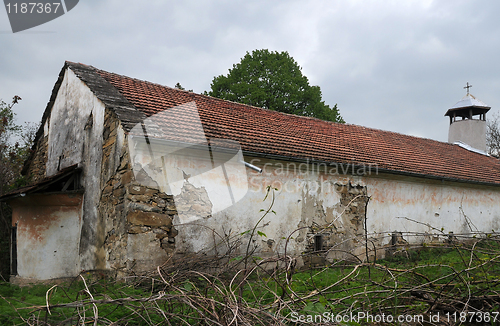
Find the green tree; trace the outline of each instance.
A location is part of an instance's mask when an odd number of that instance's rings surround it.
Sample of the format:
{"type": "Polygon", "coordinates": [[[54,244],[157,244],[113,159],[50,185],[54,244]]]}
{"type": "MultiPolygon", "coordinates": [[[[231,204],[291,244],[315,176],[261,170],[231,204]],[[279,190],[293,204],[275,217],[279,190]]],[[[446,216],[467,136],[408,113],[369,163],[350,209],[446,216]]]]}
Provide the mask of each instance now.
{"type": "MultiPolygon", "coordinates": [[[[175,86],[174,87],[174,88],[182,90],[186,90],[179,82],[177,82],[175,86]]],[[[188,92],[193,92],[193,90],[187,90],[188,92]]]]}
{"type": "Polygon", "coordinates": [[[238,64],[233,65],[227,76],[221,75],[214,78],[211,84],[211,90],[206,94],[214,97],[255,106],[286,113],[314,117],[325,120],[345,123],[338,111],[337,105],[330,107],[321,100],[322,94],[319,86],[310,86],[307,77],[302,74],[301,68],[293,58],[286,52],[275,52],[264,50],[254,50],[251,54],[247,52],[238,64]]]}
{"type": "MultiPolygon", "coordinates": [[[[0,195],[5,193],[13,181],[15,173],[12,168],[12,159],[14,155],[12,150],[12,146],[9,142],[11,135],[19,130],[19,126],[14,123],[14,113],[11,108],[21,99],[16,95],[10,105],[0,100],[0,195]]],[[[0,201],[0,277],[6,279],[10,273],[10,243],[11,215],[10,208],[4,203],[0,201]]]]}
{"type": "Polygon", "coordinates": [[[31,123],[27,123],[23,126],[19,125],[15,123],[15,113],[12,107],[22,99],[18,96],[14,96],[12,102],[8,104],[0,100],[0,195],[14,188],[25,185],[26,179],[20,175],[24,162],[29,155],[38,128],[38,124],[31,123]]]}
{"type": "MultiPolygon", "coordinates": [[[[37,126],[28,124],[23,127],[15,123],[15,114],[12,107],[22,99],[18,96],[14,96],[12,101],[9,105],[0,99],[0,195],[25,184],[26,180],[21,174],[23,163],[29,154],[34,138],[37,126]]],[[[4,202],[0,202],[0,276],[7,278],[10,272],[10,253],[9,249],[10,241],[11,219],[11,212],[9,207],[4,202]]]]}
{"type": "Polygon", "coordinates": [[[15,95],[10,105],[0,100],[0,195],[7,191],[18,175],[19,169],[19,163],[17,155],[20,146],[18,142],[12,143],[12,140],[16,134],[21,133],[21,127],[14,122],[15,114],[12,109],[12,108],[21,98],[15,95]]]}
{"type": "Polygon", "coordinates": [[[500,116],[497,114],[493,114],[487,122],[486,137],[486,142],[488,153],[496,157],[500,157],[500,116]]]}

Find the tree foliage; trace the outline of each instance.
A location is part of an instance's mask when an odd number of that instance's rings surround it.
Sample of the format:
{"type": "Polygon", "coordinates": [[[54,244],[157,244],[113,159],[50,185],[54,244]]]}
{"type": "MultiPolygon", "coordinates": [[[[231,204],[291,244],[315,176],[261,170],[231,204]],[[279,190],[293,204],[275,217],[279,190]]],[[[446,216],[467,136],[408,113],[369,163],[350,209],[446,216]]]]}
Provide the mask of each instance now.
{"type": "Polygon", "coordinates": [[[15,95],[10,105],[0,100],[0,194],[3,194],[11,184],[17,175],[16,167],[18,166],[16,151],[19,147],[19,143],[17,142],[13,144],[11,142],[12,136],[21,131],[21,127],[15,124],[14,119],[15,115],[12,108],[21,98],[15,95]]]}
{"type": "Polygon", "coordinates": [[[193,90],[186,90],[178,81],[174,87],[175,88],[181,90],[185,90],[189,92],[193,92],[193,90]]]}
{"type": "MultiPolygon", "coordinates": [[[[21,176],[21,172],[24,162],[29,154],[34,138],[37,125],[29,124],[22,126],[15,124],[15,114],[12,107],[22,99],[18,96],[14,96],[12,101],[9,105],[0,99],[0,196],[14,188],[24,185],[27,180],[21,176]]],[[[10,256],[9,249],[11,220],[10,209],[5,203],[0,202],[0,275],[6,278],[10,272],[10,256]]]]}
{"type": "Polygon", "coordinates": [[[22,126],[15,123],[15,113],[12,107],[22,99],[18,96],[14,96],[12,101],[9,105],[0,99],[0,195],[15,187],[21,186],[21,172],[24,162],[29,155],[37,127],[37,125],[28,123],[22,126]]]}
{"type": "Polygon", "coordinates": [[[500,115],[493,115],[492,118],[487,121],[487,125],[486,142],[489,155],[500,156],[500,115]]]}
{"type": "Polygon", "coordinates": [[[293,58],[286,52],[275,52],[264,50],[254,50],[251,54],[247,52],[238,64],[233,65],[227,76],[221,75],[214,78],[211,84],[211,91],[205,94],[223,99],[292,114],[314,117],[325,120],[339,122],[344,122],[337,109],[337,105],[330,107],[321,100],[322,94],[319,86],[310,86],[307,77],[302,74],[301,68],[293,58]]]}

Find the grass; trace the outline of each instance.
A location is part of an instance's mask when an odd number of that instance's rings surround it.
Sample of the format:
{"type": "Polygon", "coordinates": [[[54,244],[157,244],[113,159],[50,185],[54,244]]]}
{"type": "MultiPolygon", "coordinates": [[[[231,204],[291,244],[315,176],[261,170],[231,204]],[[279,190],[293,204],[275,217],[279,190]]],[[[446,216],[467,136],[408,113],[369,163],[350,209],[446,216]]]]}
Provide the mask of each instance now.
{"type": "MultiPolygon", "coordinates": [[[[90,305],[83,305],[84,302],[91,300],[89,291],[92,295],[93,300],[110,301],[121,298],[142,298],[150,295],[145,290],[135,285],[113,282],[109,280],[101,280],[89,285],[87,293],[84,282],[77,280],[73,282],[53,287],[52,285],[37,285],[22,287],[4,282],[0,283],[0,325],[23,325],[32,321],[41,321],[48,324],[76,325],[81,317],[93,313],[90,305]],[[43,307],[47,307],[47,299],[50,306],[50,311],[43,307]],[[67,306],[68,303],[78,303],[74,306],[67,306]]],[[[99,317],[103,320],[118,321],[130,315],[131,311],[125,305],[114,302],[110,304],[103,303],[98,305],[99,317]]]]}
{"type": "MultiPolygon", "coordinates": [[[[402,254],[372,263],[349,264],[340,262],[322,268],[299,271],[283,268],[267,270],[254,266],[250,270],[221,275],[211,275],[188,270],[181,273],[171,270],[132,282],[119,282],[109,279],[101,279],[94,281],[80,277],[69,283],[58,285],[39,285],[20,287],[7,283],[0,283],[0,325],[81,325],[83,321],[94,325],[96,315],[98,319],[97,325],[228,325],[236,321],[253,325],[294,324],[294,316],[318,315],[331,313],[335,315],[364,313],[400,315],[405,314],[419,314],[426,316],[438,313],[447,314],[468,311],[500,311],[500,243],[494,239],[482,239],[471,243],[432,247],[427,246],[412,250],[405,250],[402,254]]],[[[340,323],[346,325],[364,324],[350,321],[340,323]]]]}

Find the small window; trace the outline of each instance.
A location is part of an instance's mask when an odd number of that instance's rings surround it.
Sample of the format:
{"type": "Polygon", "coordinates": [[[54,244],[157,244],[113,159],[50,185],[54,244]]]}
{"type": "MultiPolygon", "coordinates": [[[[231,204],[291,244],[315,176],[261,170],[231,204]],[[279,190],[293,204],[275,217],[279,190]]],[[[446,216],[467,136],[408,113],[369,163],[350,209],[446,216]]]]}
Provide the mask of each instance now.
{"type": "Polygon", "coordinates": [[[323,249],[323,235],[321,234],[316,234],[314,237],[314,251],[322,251],[323,249]]]}

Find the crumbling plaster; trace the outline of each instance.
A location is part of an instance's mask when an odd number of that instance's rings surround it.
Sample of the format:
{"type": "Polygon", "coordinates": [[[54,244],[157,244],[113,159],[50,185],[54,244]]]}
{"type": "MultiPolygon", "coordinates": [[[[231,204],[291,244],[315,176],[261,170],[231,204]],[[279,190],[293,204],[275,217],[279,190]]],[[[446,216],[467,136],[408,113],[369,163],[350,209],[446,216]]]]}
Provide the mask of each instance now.
{"type": "MultiPolygon", "coordinates": [[[[365,248],[364,224],[366,219],[370,247],[382,247],[390,242],[391,233],[395,231],[402,232],[410,243],[419,243],[431,239],[425,234],[440,233],[447,236],[448,232],[461,233],[488,232],[499,229],[500,209],[497,204],[500,198],[500,189],[483,185],[429,179],[382,173],[374,169],[363,175],[333,173],[329,170],[311,165],[275,160],[248,157],[244,159],[265,170],[262,174],[247,169],[247,180],[231,183],[232,188],[239,186],[243,189],[248,188],[246,195],[233,205],[204,218],[182,221],[177,215],[174,220],[179,231],[176,247],[179,251],[197,252],[217,247],[218,252],[223,251],[221,237],[238,234],[253,228],[270,202],[270,198],[263,202],[267,185],[276,188],[273,209],[277,214],[268,214],[257,228],[266,235],[253,240],[261,253],[284,253],[286,243],[286,252],[296,254],[314,251],[314,236],[322,233],[322,247],[329,260],[356,256],[364,260],[365,248]],[[285,238],[291,235],[291,240],[287,245],[285,238]],[[292,166],[288,170],[282,166],[292,166]]],[[[170,168],[183,172],[185,176],[196,175],[196,162],[184,160],[170,161],[170,168]]],[[[199,190],[205,189],[203,185],[193,183],[189,177],[183,183],[199,190]]],[[[379,252],[378,257],[383,256],[384,252],[379,252]]]]}
{"type": "MultiPolygon", "coordinates": [[[[275,199],[272,209],[275,213],[269,213],[259,224],[257,229],[266,235],[254,238],[254,245],[260,254],[282,254],[286,251],[291,254],[298,254],[310,250],[316,232],[324,233],[325,248],[334,248],[336,241],[349,244],[350,248],[359,244],[354,239],[364,234],[362,224],[365,202],[367,198],[363,185],[359,183],[359,177],[347,177],[339,175],[329,176],[327,172],[318,170],[306,164],[259,159],[248,157],[245,160],[265,169],[262,174],[249,169],[237,178],[231,179],[230,184],[232,192],[245,193],[235,204],[219,211],[212,209],[212,213],[206,216],[184,220],[179,215],[174,217],[174,223],[179,232],[176,242],[176,250],[180,252],[193,252],[222,253],[229,248],[226,240],[246,242],[248,236],[241,238],[240,234],[253,228],[270,205],[273,195],[275,199]],[[276,188],[266,199],[267,185],[276,188]],[[359,211],[354,206],[363,207],[359,211]]],[[[207,204],[213,206],[213,199],[217,200],[215,183],[220,182],[219,187],[229,187],[223,180],[214,178],[208,183],[197,183],[193,176],[198,175],[200,167],[195,160],[168,160],[167,171],[182,171],[184,188],[189,188],[199,193],[207,192],[207,196],[211,201],[207,204]]],[[[177,200],[180,193],[172,193],[177,200]]],[[[242,245],[241,250],[247,248],[242,245]]]]}
{"type": "MultiPolygon", "coordinates": [[[[53,175],[62,168],[81,163],[83,170],[81,182],[85,190],[81,203],[62,214],[52,207],[46,216],[54,216],[55,225],[72,225],[70,233],[76,247],[70,247],[71,265],[61,274],[41,270],[40,275],[34,270],[45,263],[41,261],[30,270],[23,261],[18,264],[26,277],[48,277],[73,276],[81,270],[103,269],[116,271],[120,274],[146,271],[164,263],[173,253],[204,252],[208,254],[222,254],[239,246],[240,254],[245,251],[249,235],[243,233],[257,226],[258,235],[253,238],[251,247],[261,256],[287,253],[293,255],[305,254],[304,263],[315,264],[336,259],[365,259],[365,236],[369,237],[371,245],[384,246],[390,242],[390,233],[397,231],[407,238],[409,233],[419,234],[406,240],[413,242],[429,241],[426,233],[465,233],[477,231],[489,232],[500,228],[500,191],[497,187],[381,173],[374,167],[347,170],[334,168],[330,165],[311,164],[252,156],[243,156],[241,152],[207,150],[197,146],[180,146],[178,142],[141,138],[126,132],[112,108],[107,108],[71,70],[67,68],[50,114],[46,120],[30,170],[36,180],[53,175]],[[262,173],[246,168],[243,160],[263,169],[262,173]],[[274,199],[272,211],[259,221],[274,199]],[[268,185],[273,190],[267,195],[268,185]]],[[[34,245],[26,238],[27,230],[20,227],[19,242],[26,241],[26,245],[34,245]]],[[[40,230],[47,239],[54,232],[40,230]]],[[[54,245],[41,246],[52,250],[54,245]]],[[[37,212],[27,212],[36,217],[37,212]]]]}
{"type": "Polygon", "coordinates": [[[99,213],[104,225],[104,230],[100,233],[102,241],[103,255],[99,260],[104,262],[102,268],[115,271],[119,277],[129,273],[149,271],[164,263],[172,253],[175,246],[176,231],[172,224],[172,216],[176,214],[176,209],[172,197],[162,192],[158,188],[142,184],[137,181],[130,163],[128,139],[118,119],[112,110],[106,110],[104,128],[104,138],[101,183],[102,187],[99,208],[99,213]]]}

